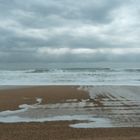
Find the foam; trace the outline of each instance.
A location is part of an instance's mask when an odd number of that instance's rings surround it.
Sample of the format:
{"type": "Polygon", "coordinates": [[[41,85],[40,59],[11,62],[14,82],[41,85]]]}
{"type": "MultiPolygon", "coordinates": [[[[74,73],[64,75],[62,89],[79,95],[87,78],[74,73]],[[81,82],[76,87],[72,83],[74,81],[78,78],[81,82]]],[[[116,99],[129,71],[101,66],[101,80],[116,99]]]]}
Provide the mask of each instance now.
{"type": "Polygon", "coordinates": [[[89,92],[90,98],[91,99],[82,100],[78,102],[76,99],[68,100],[64,103],[48,104],[40,104],[42,103],[42,99],[40,98],[36,98],[36,104],[31,105],[23,104],[18,107],[21,109],[12,111],[8,110],[1,112],[0,113],[0,122],[6,123],[27,122],[37,122],[60,121],[69,121],[74,120],[81,121],[83,122],[78,122],[75,124],[70,124],[70,127],[79,128],[88,128],[111,127],[140,127],[140,120],[139,122],[140,114],[140,109],[139,111],[140,105],[140,87],[126,86],[86,86],[82,87],[82,86],[78,89],[81,90],[83,89],[89,92]]]}
{"type": "Polygon", "coordinates": [[[80,68],[56,69],[50,69],[52,68],[44,69],[37,69],[33,70],[29,69],[25,70],[8,70],[10,71],[4,70],[0,70],[0,85],[94,85],[139,85],[140,83],[140,77],[139,68],[137,69],[128,69],[130,70],[121,69],[103,68],[92,68],[84,67],[82,68],[78,67],[80,68]]]}

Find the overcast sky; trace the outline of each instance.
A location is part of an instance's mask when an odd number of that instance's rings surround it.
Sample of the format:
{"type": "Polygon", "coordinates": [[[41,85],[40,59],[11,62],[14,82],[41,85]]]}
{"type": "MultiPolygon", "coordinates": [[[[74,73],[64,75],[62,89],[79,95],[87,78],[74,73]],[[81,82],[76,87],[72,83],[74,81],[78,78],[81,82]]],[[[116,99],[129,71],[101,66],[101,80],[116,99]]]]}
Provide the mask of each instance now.
{"type": "Polygon", "coordinates": [[[140,0],[0,0],[0,62],[42,62],[55,61],[90,61],[94,62],[103,61],[140,61],[140,0]]]}

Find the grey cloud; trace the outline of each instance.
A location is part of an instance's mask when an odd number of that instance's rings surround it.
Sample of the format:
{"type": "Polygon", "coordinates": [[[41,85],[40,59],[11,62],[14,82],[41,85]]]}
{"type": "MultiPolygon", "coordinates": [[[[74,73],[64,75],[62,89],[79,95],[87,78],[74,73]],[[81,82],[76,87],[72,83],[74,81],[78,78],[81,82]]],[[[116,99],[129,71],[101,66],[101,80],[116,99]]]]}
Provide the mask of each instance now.
{"type": "Polygon", "coordinates": [[[60,24],[63,25],[63,21],[66,24],[70,23],[76,24],[78,22],[89,23],[97,23],[104,24],[102,23],[111,21],[111,17],[110,19],[109,14],[110,13],[112,9],[116,8],[121,4],[120,0],[101,0],[100,2],[88,0],[87,1],[81,0],[73,1],[68,1],[60,0],[62,1],[50,0],[45,1],[43,0],[27,0],[23,1],[19,0],[13,0],[12,2],[8,0],[4,1],[2,1],[0,7],[2,11],[2,15],[7,16],[13,18],[22,24],[23,26],[40,27],[47,25],[48,26],[57,26],[60,24]],[[75,23],[75,19],[77,21],[76,23],[75,23]],[[31,14],[31,16],[27,15],[31,14]],[[54,24],[57,23],[59,23],[58,24],[54,24]]]}
{"type": "Polygon", "coordinates": [[[140,0],[99,0],[101,1],[93,0],[69,0],[25,0],[1,0],[0,3],[0,57],[1,57],[0,61],[40,61],[104,61],[102,60],[111,61],[118,61],[122,60],[129,61],[136,61],[140,60],[139,56],[135,54],[113,55],[109,53],[105,54],[99,53],[95,55],[87,56],[69,54],[60,56],[56,58],[50,55],[46,57],[42,56],[39,56],[38,51],[37,53],[38,48],[44,47],[61,48],[65,47],[74,48],[92,48],[96,49],[101,48],[133,48],[140,47],[140,42],[138,38],[140,34],[140,29],[139,27],[140,23],[139,16],[140,6],[139,8],[140,0]]]}

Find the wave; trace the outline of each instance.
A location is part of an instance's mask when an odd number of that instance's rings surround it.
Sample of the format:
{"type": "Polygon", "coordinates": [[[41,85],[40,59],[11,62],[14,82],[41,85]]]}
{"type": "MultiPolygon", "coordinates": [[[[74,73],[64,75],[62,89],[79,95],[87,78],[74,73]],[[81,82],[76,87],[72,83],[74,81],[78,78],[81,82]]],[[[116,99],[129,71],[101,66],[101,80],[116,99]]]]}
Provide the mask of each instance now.
{"type": "Polygon", "coordinates": [[[123,69],[109,68],[105,67],[107,68],[64,68],[58,69],[46,68],[17,70],[0,70],[0,85],[47,85],[94,85],[98,84],[100,85],[104,85],[109,84],[107,85],[116,84],[140,84],[140,69],[123,69]]]}
{"type": "Polygon", "coordinates": [[[140,69],[138,68],[134,68],[130,69],[125,69],[126,72],[140,72],[140,69]]]}
{"type": "Polygon", "coordinates": [[[51,71],[48,69],[33,69],[35,70],[30,70],[24,72],[26,73],[45,73],[51,71]]]}
{"type": "Polygon", "coordinates": [[[36,69],[28,71],[25,72],[28,73],[41,73],[56,72],[92,72],[103,71],[107,71],[105,72],[109,71],[107,72],[116,71],[110,68],[62,68],[60,69],[36,69]]]}
{"type": "Polygon", "coordinates": [[[107,68],[64,68],[56,69],[48,68],[50,69],[44,68],[35,69],[21,70],[10,70],[12,71],[8,70],[0,70],[1,75],[3,73],[7,74],[5,73],[14,73],[12,72],[21,73],[49,73],[53,72],[56,73],[54,72],[58,73],[61,72],[59,73],[65,72],[63,73],[70,72],[100,72],[98,73],[103,72],[108,72],[106,73],[111,72],[125,72],[136,73],[134,72],[138,73],[140,72],[140,68],[136,68],[122,69],[109,68],[105,67],[107,68]]]}
{"type": "Polygon", "coordinates": [[[112,69],[110,68],[67,68],[63,70],[67,70],[70,71],[68,70],[73,71],[112,71],[112,69]]]}

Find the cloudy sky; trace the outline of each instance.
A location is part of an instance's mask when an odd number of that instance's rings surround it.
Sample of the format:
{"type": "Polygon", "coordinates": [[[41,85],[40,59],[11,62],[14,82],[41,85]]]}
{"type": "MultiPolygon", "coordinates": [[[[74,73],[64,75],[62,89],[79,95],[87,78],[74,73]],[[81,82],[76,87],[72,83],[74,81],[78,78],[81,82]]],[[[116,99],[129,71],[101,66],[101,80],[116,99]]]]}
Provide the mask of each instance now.
{"type": "Polygon", "coordinates": [[[104,61],[140,61],[140,0],[0,0],[0,62],[37,62],[60,61],[89,61],[93,62],[104,61]]]}

